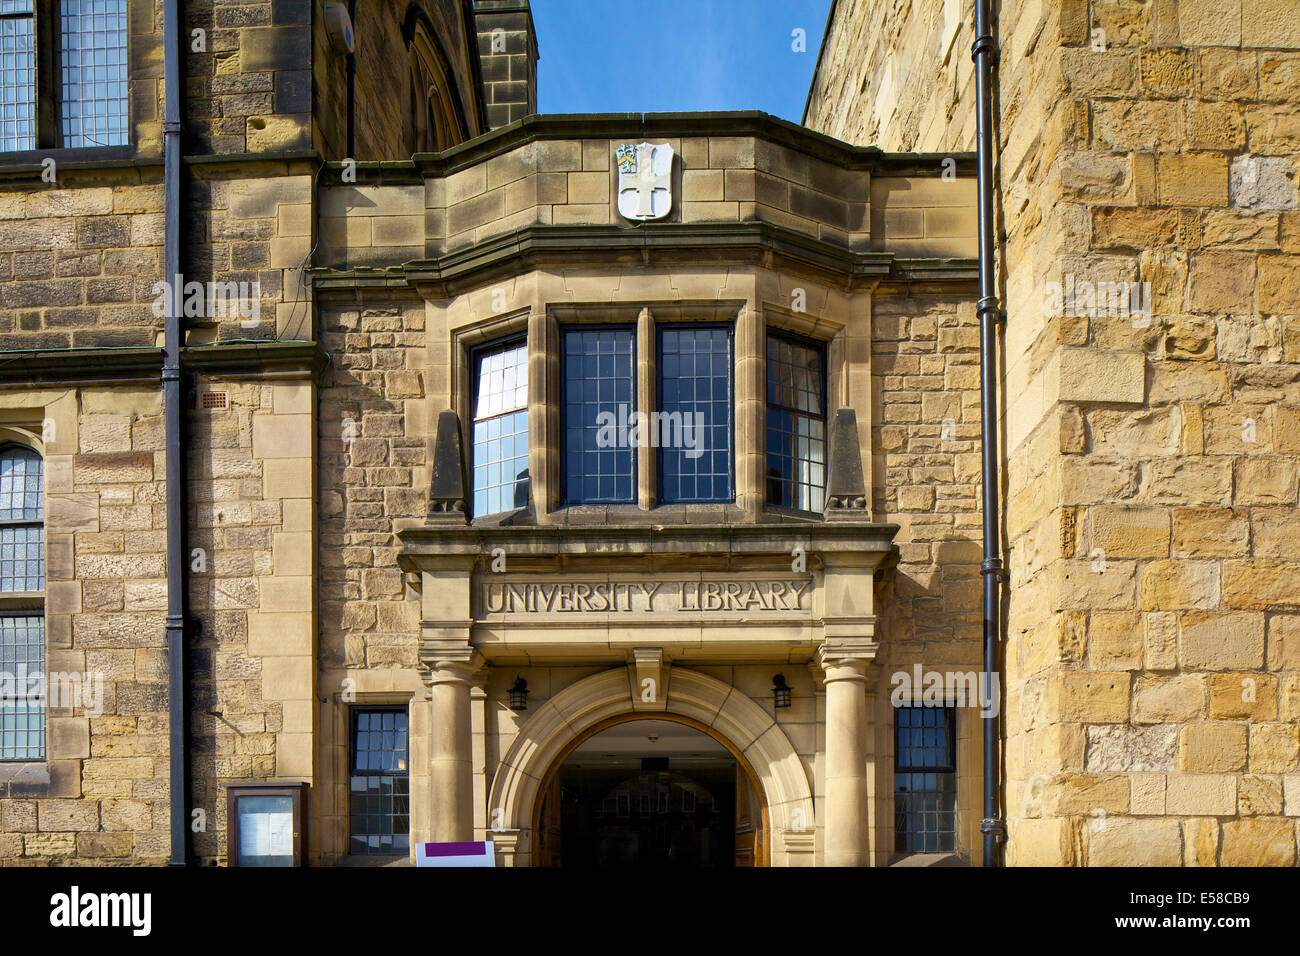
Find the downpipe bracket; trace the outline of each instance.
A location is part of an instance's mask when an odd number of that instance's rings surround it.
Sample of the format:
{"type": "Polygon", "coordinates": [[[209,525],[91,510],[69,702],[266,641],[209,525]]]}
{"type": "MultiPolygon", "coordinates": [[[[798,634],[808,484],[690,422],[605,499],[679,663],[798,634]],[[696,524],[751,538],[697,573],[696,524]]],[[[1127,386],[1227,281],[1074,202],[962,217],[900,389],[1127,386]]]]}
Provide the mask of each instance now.
{"type": "Polygon", "coordinates": [[[1004,569],[1002,560],[999,558],[989,558],[981,562],[980,570],[982,575],[994,575],[1000,582],[1005,582],[1009,580],[1009,575],[1004,569]]]}
{"type": "Polygon", "coordinates": [[[1005,842],[1007,833],[1006,822],[1000,818],[982,818],[980,826],[980,830],[982,834],[992,834],[998,842],[1005,842]]]}

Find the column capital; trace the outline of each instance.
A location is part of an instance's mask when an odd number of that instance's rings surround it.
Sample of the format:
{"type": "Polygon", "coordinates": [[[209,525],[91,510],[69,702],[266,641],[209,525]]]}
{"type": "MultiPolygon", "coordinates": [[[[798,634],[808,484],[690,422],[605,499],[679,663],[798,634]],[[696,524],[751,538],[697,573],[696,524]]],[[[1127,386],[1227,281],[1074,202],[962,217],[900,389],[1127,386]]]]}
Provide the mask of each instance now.
{"type": "Polygon", "coordinates": [[[487,667],[487,662],[477,648],[466,645],[453,647],[421,647],[419,658],[423,681],[428,685],[451,683],[473,685],[475,674],[487,667]]]}
{"type": "Polygon", "coordinates": [[[856,639],[836,638],[826,640],[818,647],[816,659],[824,674],[823,682],[828,683],[838,680],[855,680],[865,682],[868,670],[874,662],[879,644],[874,641],[860,638],[856,639]]]}

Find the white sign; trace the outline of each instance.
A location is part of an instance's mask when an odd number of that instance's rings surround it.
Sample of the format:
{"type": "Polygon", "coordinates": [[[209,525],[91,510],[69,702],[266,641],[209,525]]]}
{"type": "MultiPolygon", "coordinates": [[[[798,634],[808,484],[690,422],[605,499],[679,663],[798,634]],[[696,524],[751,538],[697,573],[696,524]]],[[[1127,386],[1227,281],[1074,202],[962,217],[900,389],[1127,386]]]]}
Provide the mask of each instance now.
{"type": "Polygon", "coordinates": [[[416,867],[495,867],[494,847],[492,841],[472,841],[456,843],[416,843],[416,867]]]}
{"type": "Polygon", "coordinates": [[[293,855],[292,828],[292,810],[285,811],[255,812],[242,813],[240,820],[240,857],[284,857],[293,855]]]}
{"type": "Polygon", "coordinates": [[[620,214],[630,220],[644,221],[663,218],[670,212],[672,204],[671,177],[674,152],[669,145],[653,145],[645,142],[638,144],[621,144],[616,151],[616,161],[618,172],[618,192],[617,205],[620,214]]]}

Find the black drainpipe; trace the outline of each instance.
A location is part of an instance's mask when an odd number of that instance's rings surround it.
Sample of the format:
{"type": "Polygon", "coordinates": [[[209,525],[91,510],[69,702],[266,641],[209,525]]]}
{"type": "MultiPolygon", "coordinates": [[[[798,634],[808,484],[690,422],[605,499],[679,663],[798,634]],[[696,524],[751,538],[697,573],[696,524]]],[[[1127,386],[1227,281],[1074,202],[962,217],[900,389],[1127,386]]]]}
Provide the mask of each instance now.
{"type": "Polygon", "coordinates": [[[188,709],[186,695],[186,596],[184,510],[185,466],[183,436],[184,413],[181,359],[182,329],[177,303],[182,285],[180,256],[182,211],[181,160],[181,101],[182,91],[180,41],[182,30],[179,0],[164,0],[164,171],[165,207],[164,276],[169,285],[165,322],[164,360],[162,374],[166,442],[167,606],[166,624],[169,674],[170,847],[169,866],[187,866],[189,859],[189,820],[188,709]]]}
{"type": "MultiPolygon", "coordinates": [[[[975,0],[975,40],[971,50],[976,69],[978,190],[979,298],[977,308],[980,324],[982,417],[983,564],[984,674],[986,685],[1001,701],[997,659],[1001,630],[1001,583],[1005,579],[1000,544],[1000,495],[996,350],[999,323],[1004,322],[996,282],[993,157],[995,149],[991,76],[999,51],[991,29],[990,0],[975,0]]],[[[984,735],[984,800],[981,830],[983,837],[983,866],[998,866],[999,843],[1005,839],[1006,824],[999,814],[999,788],[998,717],[999,708],[988,707],[982,716],[984,735]]]]}
{"type": "Polygon", "coordinates": [[[349,7],[349,16],[353,26],[354,46],[354,52],[349,54],[346,59],[346,69],[347,97],[346,108],[347,113],[346,122],[346,158],[355,159],[356,155],[355,148],[356,79],[356,57],[355,46],[357,42],[356,24],[357,12],[357,0],[350,0],[349,7]]]}

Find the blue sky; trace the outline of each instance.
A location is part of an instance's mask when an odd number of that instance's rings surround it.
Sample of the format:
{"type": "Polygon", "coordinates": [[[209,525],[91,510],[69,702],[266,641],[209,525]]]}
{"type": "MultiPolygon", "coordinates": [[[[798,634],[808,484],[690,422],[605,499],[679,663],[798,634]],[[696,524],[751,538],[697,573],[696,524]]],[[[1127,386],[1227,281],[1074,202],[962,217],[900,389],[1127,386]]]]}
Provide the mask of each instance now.
{"type": "Polygon", "coordinates": [[[758,109],[799,123],[832,0],[531,0],[539,50],[539,112],[546,113],[633,112],[758,109]],[[803,29],[806,52],[793,52],[795,29],[803,29]]]}

